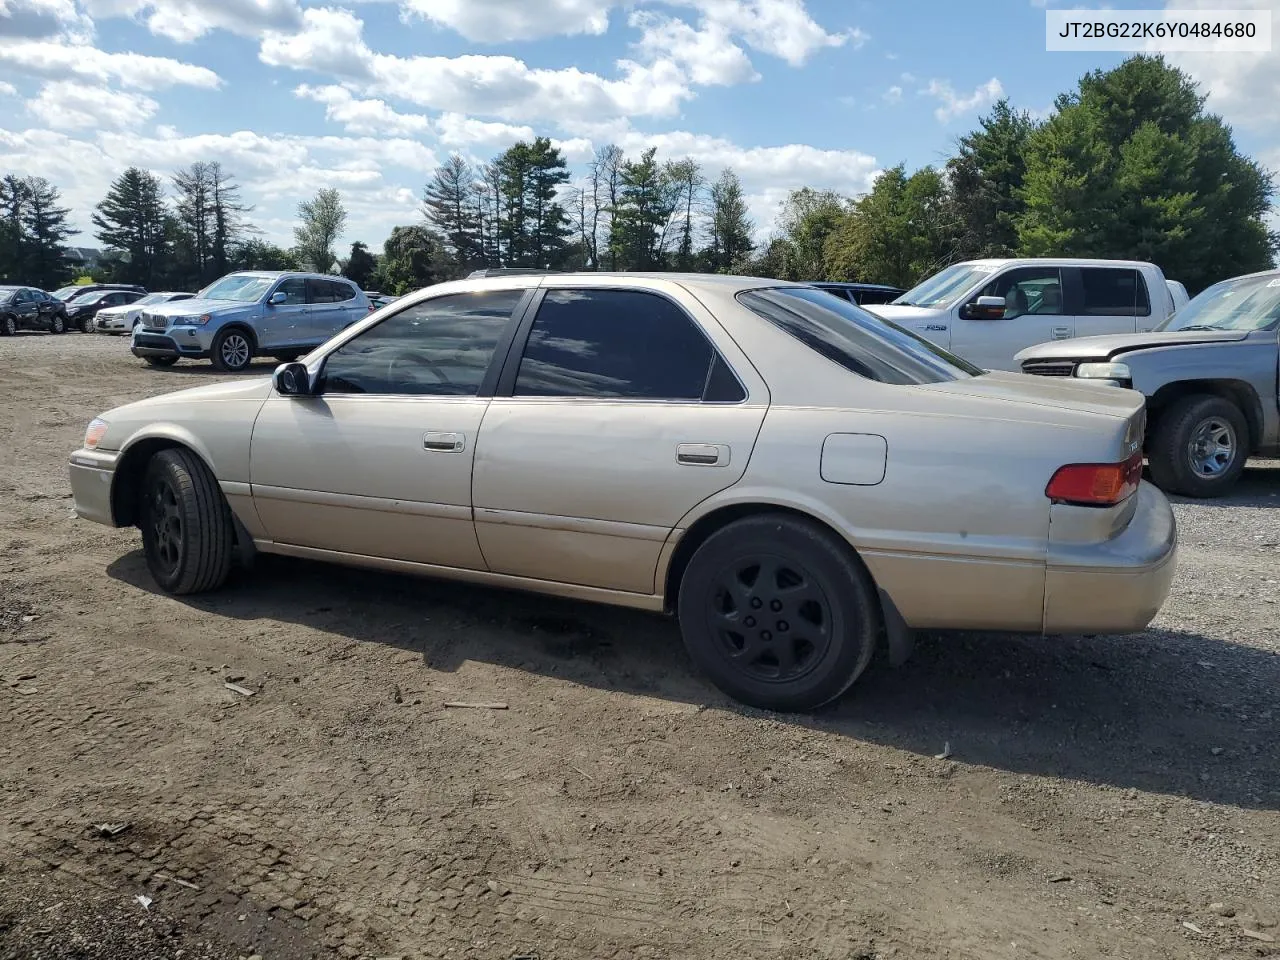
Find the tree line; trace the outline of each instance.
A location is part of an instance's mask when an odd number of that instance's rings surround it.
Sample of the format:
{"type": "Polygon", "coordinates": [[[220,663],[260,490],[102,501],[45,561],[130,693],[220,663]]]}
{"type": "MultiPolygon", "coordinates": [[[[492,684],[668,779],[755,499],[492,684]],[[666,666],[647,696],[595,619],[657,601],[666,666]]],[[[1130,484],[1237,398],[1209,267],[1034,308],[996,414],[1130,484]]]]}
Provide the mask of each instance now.
{"type": "MultiPolygon", "coordinates": [[[[1151,260],[1194,292],[1219,279],[1270,267],[1280,239],[1265,226],[1274,187],[1273,174],[1239,151],[1222,119],[1209,113],[1192,79],[1160,58],[1139,55],[1111,70],[1090,72],[1040,121],[1000,100],[944,163],[909,172],[902,163],[889,169],[859,198],[808,188],[791,191],[766,242],[756,245],[742,185],[731,168],[711,179],[693,158],[659,161],[652,147],[631,158],[613,144],[599,148],[576,181],[561,151],[546,136],[515,144],[488,162],[474,164],[455,154],[430,174],[423,193],[422,221],[395,227],[378,254],[358,240],[343,259],[334,254],[347,217],[337,189],[326,189],[300,205],[292,250],[266,243],[248,220],[238,183],[216,162],[197,162],[171,176],[172,199],[158,175],[133,167],[116,179],[92,216],[96,235],[111,257],[95,278],[195,290],[231,269],[339,270],[365,288],[396,294],[491,266],[575,270],[664,270],[741,273],[783,279],[882,282],[905,287],[955,261],[983,257],[1070,256],[1151,260]]],[[[0,279],[52,287],[66,280],[65,242],[73,233],[57,189],[41,177],[0,177],[0,279]]]]}

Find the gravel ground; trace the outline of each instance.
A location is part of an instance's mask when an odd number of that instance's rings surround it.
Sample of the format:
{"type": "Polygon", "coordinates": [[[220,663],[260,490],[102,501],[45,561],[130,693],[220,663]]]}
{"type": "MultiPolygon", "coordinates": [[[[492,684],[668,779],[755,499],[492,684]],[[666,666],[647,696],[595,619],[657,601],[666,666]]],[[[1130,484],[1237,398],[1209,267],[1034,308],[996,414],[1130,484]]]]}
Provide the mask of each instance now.
{"type": "Polygon", "coordinates": [[[65,463],[92,415],[124,401],[216,379],[203,363],[153,371],[129,356],[124,341],[94,334],[0,338],[0,545],[0,958],[327,958],[331,957],[582,958],[1239,958],[1280,955],[1280,751],[1276,744],[1280,646],[1280,463],[1256,463],[1231,499],[1176,504],[1183,546],[1173,596],[1148,632],[1121,638],[925,635],[905,668],[877,665],[840,704],[811,717],[781,717],[734,706],[693,675],[672,622],[635,613],[269,558],[220,594],[181,600],[159,595],[147,576],[136,531],[112,531],[72,519],[65,463]],[[445,710],[447,700],[505,701],[509,710],[445,710]]]}

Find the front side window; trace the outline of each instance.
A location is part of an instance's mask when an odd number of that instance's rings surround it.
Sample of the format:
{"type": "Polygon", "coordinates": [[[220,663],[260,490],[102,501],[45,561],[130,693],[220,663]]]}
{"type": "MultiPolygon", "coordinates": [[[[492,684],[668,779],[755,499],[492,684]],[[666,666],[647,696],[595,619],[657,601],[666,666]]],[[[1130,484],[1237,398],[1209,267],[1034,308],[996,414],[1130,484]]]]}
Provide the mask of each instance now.
{"type": "Polygon", "coordinates": [[[1256,277],[1247,277],[1224,281],[1207,288],[1178,310],[1171,318],[1154,328],[1158,331],[1184,331],[1207,330],[1242,331],[1266,331],[1280,329],[1280,273],[1256,277]]]}
{"type": "Polygon", "coordinates": [[[1114,268],[1086,268],[1081,269],[1083,292],[1082,316],[1150,316],[1150,303],[1145,283],[1138,270],[1114,268]]]}
{"type": "Polygon", "coordinates": [[[974,304],[979,296],[1001,297],[1005,299],[1004,319],[1014,319],[1025,315],[1042,316],[1059,316],[1065,314],[1062,276],[1059,268],[1027,267],[1007,271],[982,288],[969,302],[974,304]]]}
{"type": "Polygon", "coordinates": [[[895,324],[872,315],[855,305],[838,301],[815,289],[797,286],[768,288],[745,291],[736,296],[741,304],[795,338],[823,357],[862,377],[890,384],[919,384],[952,381],[982,374],[980,369],[895,324]]]}
{"type": "Polygon", "coordinates": [[[522,290],[465,293],[435,298],[406,308],[343,344],[327,357],[320,379],[319,392],[332,394],[418,395],[425,396],[476,396],[504,331],[524,294],[522,290]]]}
{"type": "Polygon", "coordinates": [[[302,278],[289,278],[282,281],[273,293],[283,293],[286,298],[281,305],[288,306],[304,305],[308,303],[308,281],[302,278]]]}
{"type": "Polygon", "coordinates": [[[700,401],[707,390],[716,354],[707,338],[686,313],[665,297],[644,291],[596,289],[563,290],[548,290],[532,326],[514,387],[514,396],[700,401]]]}

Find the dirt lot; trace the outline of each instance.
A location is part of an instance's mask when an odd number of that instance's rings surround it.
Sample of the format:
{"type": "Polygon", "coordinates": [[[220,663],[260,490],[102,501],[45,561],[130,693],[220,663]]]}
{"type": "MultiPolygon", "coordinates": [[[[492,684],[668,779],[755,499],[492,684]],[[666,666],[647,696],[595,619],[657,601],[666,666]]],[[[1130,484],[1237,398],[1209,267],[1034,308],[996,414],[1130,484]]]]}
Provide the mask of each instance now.
{"type": "Polygon", "coordinates": [[[1178,505],[1183,547],[1175,593],[1150,632],[1120,639],[925,635],[906,668],[877,665],[838,706],[813,717],[778,717],[735,707],[692,674],[673,623],[645,615],[272,559],[220,594],[183,601],[158,595],[147,577],[136,530],[112,531],[72,519],[65,463],[94,413],[135,398],[212,380],[206,364],[151,371],[129,356],[123,340],[67,333],[0,339],[0,958],[456,957],[515,958],[1237,958],[1280,955],[1280,701],[1280,463],[1256,466],[1231,501],[1178,505]],[[444,709],[447,700],[505,701],[508,711],[444,709]],[[223,687],[228,678],[255,693],[250,698],[223,687]],[[113,837],[94,824],[129,824],[113,837]]]}

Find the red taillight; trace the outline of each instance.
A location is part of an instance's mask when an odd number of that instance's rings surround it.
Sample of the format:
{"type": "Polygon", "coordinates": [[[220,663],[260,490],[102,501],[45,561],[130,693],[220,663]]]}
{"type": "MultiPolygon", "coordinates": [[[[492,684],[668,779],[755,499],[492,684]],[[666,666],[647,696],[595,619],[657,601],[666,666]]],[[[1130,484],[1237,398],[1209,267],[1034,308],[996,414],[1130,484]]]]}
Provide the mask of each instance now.
{"type": "Polygon", "coordinates": [[[1142,454],[1139,450],[1127,461],[1115,464],[1076,464],[1063,466],[1055,472],[1045,491],[1047,497],[1056,503],[1096,506],[1110,506],[1120,503],[1136,491],[1141,480],[1143,461],[1142,454]]]}

